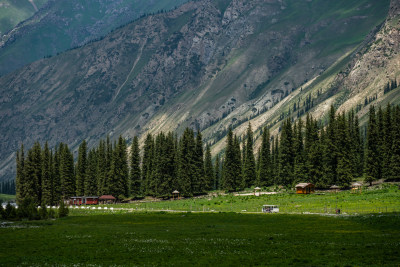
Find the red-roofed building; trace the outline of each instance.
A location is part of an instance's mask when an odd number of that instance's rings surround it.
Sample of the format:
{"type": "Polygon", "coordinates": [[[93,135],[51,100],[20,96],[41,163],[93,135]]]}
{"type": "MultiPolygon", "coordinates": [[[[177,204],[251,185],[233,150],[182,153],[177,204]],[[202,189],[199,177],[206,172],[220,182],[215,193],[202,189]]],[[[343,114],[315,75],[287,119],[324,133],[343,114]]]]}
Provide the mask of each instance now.
{"type": "Polygon", "coordinates": [[[99,198],[100,202],[104,203],[102,204],[110,203],[114,203],[116,202],[116,198],[114,196],[110,195],[104,195],[99,198]]]}

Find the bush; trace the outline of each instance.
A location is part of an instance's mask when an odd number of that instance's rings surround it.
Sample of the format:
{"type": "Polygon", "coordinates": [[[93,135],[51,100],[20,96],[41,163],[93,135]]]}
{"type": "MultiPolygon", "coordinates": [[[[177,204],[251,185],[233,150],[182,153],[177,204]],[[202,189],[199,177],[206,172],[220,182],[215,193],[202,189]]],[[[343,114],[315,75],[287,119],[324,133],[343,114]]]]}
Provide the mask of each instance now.
{"type": "Polygon", "coordinates": [[[3,215],[5,212],[3,207],[0,202],[0,219],[3,218],[4,218],[3,215]]]}
{"type": "Polygon", "coordinates": [[[26,197],[28,198],[23,199],[23,200],[20,205],[17,212],[18,218],[22,219],[35,220],[39,220],[40,218],[37,207],[35,203],[32,198],[26,197]]]}
{"type": "Polygon", "coordinates": [[[46,206],[44,206],[40,208],[38,214],[39,212],[40,219],[44,220],[48,219],[49,215],[48,217],[48,214],[46,206]]]}
{"type": "Polygon", "coordinates": [[[52,219],[56,218],[56,213],[51,207],[48,212],[48,218],[52,219]]]}
{"type": "Polygon", "coordinates": [[[65,205],[64,202],[64,200],[61,200],[60,205],[58,212],[58,217],[60,218],[68,216],[69,210],[65,205]]]}
{"type": "Polygon", "coordinates": [[[2,214],[3,219],[9,219],[7,220],[17,219],[17,217],[16,210],[14,206],[13,207],[9,201],[8,204],[7,204],[5,209],[3,215],[2,214]]]}

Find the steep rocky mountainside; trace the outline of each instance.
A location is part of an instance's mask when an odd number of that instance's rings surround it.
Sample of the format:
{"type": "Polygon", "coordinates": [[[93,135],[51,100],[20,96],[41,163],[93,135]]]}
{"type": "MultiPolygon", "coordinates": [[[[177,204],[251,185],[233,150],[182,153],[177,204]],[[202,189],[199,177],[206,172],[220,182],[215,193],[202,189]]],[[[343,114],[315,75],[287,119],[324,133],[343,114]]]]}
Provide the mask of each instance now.
{"type": "Polygon", "coordinates": [[[293,103],[300,103],[310,95],[315,96],[315,104],[310,111],[323,117],[324,107],[332,103],[343,104],[355,91],[345,85],[349,80],[350,68],[355,68],[357,58],[371,51],[373,42],[388,24],[399,24],[385,22],[389,7],[389,0],[337,1],[313,0],[254,0],[250,1],[228,0],[202,0],[188,3],[173,11],[143,18],[114,31],[101,40],[47,59],[40,60],[15,72],[0,78],[0,126],[2,130],[2,138],[0,142],[0,176],[12,178],[14,165],[13,153],[22,141],[28,147],[36,140],[42,141],[49,140],[51,146],[60,141],[66,142],[75,148],[85,137],[91,145],[107,134],[114,136],[122,134],[129,139],[134,135],[160,131],[176,130],[181,131],[185,126],[198,127],[204,131],[204,138],[213,144],[214,154],[223,150],[223,138],[228,126],[232,124],[239,135],[250,117],[255,130],[267,124],[275,125],[293,107],[293,103]]]}
{"type": "MultiPolygon", "coordinates": [[[[161,1],[151,0],[87,0],[83,1],[75,0],[49,0],[34,16],[21,23],[11,31],[0,38],[0,76],[9,73],[27,64],[45,57],[55,55],[68,49],[83,45],[90,41],[100,38],[116,28],[138,18],[144,14],[149,14],[164,10],[170,10],[188,1],[186,0],[165,0],[161,1]]],[[[14,5],[21,6],[24,1],[30,5],[28,0],[12,1],[14,5]]],[[[39,4],[45,0],[35,1],[39,4]]],[[[0,12],[4,6],[0,6],[0,12]]],[[[36,3],[31,0],[30,3],[36,3]]]]}

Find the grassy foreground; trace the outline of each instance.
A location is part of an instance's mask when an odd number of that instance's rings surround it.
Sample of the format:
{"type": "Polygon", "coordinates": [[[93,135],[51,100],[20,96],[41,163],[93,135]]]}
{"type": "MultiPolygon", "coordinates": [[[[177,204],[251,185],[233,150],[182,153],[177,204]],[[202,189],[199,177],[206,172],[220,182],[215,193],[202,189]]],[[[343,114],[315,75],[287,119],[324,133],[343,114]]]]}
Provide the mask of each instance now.
{"type": "Polygon", "coordinates": [[[0,226],[0,241],[3,248],[0,252],[0,266],[30,265],[74,265],[78,264],[96,266],[122,265],[159,266],[223,265],[238,266],[258,265],[343,266],[397,266],[400,262],[400,219],[399,214],[352,216],[329,216],[282,214],[188,213],[131,213],[119,214],[105,213],[101,215],[82,216],[74,210],[75,215],[54,221],[34,222],[18,222],[0,226]]]}

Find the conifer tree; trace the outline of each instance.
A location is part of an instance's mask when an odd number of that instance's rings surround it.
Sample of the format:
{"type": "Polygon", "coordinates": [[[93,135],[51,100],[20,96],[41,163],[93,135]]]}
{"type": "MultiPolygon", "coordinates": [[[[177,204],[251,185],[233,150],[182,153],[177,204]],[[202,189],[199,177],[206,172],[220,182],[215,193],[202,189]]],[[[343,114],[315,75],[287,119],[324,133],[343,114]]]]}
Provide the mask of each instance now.
{"type": "Polygon", "coordinates": [[[25,196],[30,196],[36,205],[41,205],[41,191],[42,169],[42,161],[41,148],[39,143],[35,142],[34,146],[28,151],[28,155],[27,159],[25,163],[25,181],[24,190],[25,196]]]}
{"type": "Polygon", "coordinates": [[[269,186],[273,184],[272,176],[270,148],[270,137],[269,130],[266,126],[265,128],[262,135],[262,142],[260,151],[259,155],[259,159],[258,186],[269,186]]]}
{"type": "Polygon", "coordinates": [[[139,141],[137,136],[135,136],[132,143],[131,147],[130,168],[130,194],[134,196],[138,196],[141,195],[141,190],[140,192],[141,184],[141,177],[140,160],[140,156],[139,141]]]}
{"type": "Polygon", "coordinates": [[[119,136],[117,146],[116,144],[113,160],[112,167],[114,167],[113,172],[115,176],[112,178],[114,182],[112,192],[120,198],[128,195],[128,183],[129,175],[128,164],[127,149],[125,139],[122,138],[122,136],[119,136]]]}
{"type": "Polygon", "coordinates": [[[215,179],[214,168],[212,162],[211,151],[209,145],[207,145],[206,148],[204,164],[205,184],[205,190],[208,191],[212,189],[216,190],[215,189],[214,181],[215,179]]]}
{"type": "Polygon", "coordinates": [[[142,166],[142,180],[141,184],[142,188],[141,191],[146,195],[150,193],[149,190],[150,178],[151,172],[153,165],[154,143],[153,138],[151,134],[148,134],[146,137],[143,150],[144,150],[142,166]]]}
{"type": "Polygon", "coordinates": [[[281,184],[289,186],[293,183],[294,158],[293,143],[293,136],[291,120],[289,118],[283,123],[282,127],[281,138],[279,150],[279,178],[281,184]]]}
{"type": "Polygon", "coordinates": [[[202,135],[200,131],[198,129],[195,140],[194,161],[195,170],[193,178],[193,190],[194,194],[201,194],[205,193],[207,185],[206,183],[204,169],[204,157],[203,148],[202,135]]]}
{"type": "Polygon", "coordinates": [[[51,162],[50,152],[49,149],[48,144],[46,141],[42,154],[42,181],[41,188],[42,192],[41,205],[44,206],[51,205],[52,203],[52,192],[53,182],[52,184],[51,162]]]}
{"type": "Polygon", "coordinates": [[[16,156],[16,198],[17,204],[21,204],[23,200],[26,195],[25,188],[26,179],[25,178],[25,162],[24,147],[22,143],[19,151],[17,151],[16,156]]]}
{"type": "Polygon", "coordinates": [[[253,149],[253,134],[250,122],[249,123],[246,138],[246,144],[244,148],[244,153],[245,157],[243,160],[244,164],[243,165],[243,173],[242,188],[247,188],[253,185],[256,179],[256,166],[254,154],[253,149]]]}
{"type": "Polygon", "coordinates": [[[179,158],[179,168],[178,172],[179,182],[180,191],[183,196],[193,196],[194,191],[193,188],[193,182],[195,178],[195,172],[196,168],[195,161],[195,149],[194,134],[192,129],[186,128],[182,136],[180,141],[179,158]]]}
{"type": "Polygon", "coordinates": [[[378,128],[376,119],[375,108],[371,104],[369,114],[369,121],[367,131],[367,136],[365,152],[365,165],[364,170],[365,174],[365,181],[371,184],[374,180],[378,179],[379,175],[379,163],[376,159],[379,157],[378,146],[378,128]]]}
{"type": "Polygon", "coordinates": [[[85,180],[84,179],[85,183],[84,185],[85,187],[84,191],[86,196],[94,196],[97,194],[98,190],[97,185],[98,187],[98,176],[97,172],[98,168],[97,155],[96,149],[91,149],[88,154],[87,161],[87,168],[85,180]]]}
{"type": "Polygon", "coordinates": [[[241,171],[241,161],[237,159],[240,158],[240,147],[239,150],[239,155],[237,155],[238,151],[236,143],[237,138],[233,136],[233,132],[231,126],[228,131],[227,138],[227,143],[225,152],[225,156],[223,176],[223,181],[222,188],[227,191],[231,192],[237,190],[237,181],[240,177],[241,171]]]}
{"type": "Polygon", "coordinates": [[[400,106],[396,106],[396,107],[393,113],[393,131],[392,136],[393,140],[392,147],[391,151],[392,151],[391,159],[389,169],[390,167],[390,179],[397,181],[399,181],[400,179],[400,106]]]}
{"type": "Polygon", "coordinates": [[[337,138],[338,152],[339,150],[338,156],[337,175],[337,179],[338,185],[346,187],[349,186],[353,178],[353,166],[354,162],[352,159],[353,154],[351,148],[351,143],[349,129],[348,125],[346,121],[345,114],[339,115],[337,121],[337,138]]]}
{"type": "Polygon", "coordinates": [[[299,119],[297,124],[295,124],[294,136],[294,140],[293,144],[294,148],[294,173],[293,182],[296,183],[308,179],[306,171],[305,161],[304,148],[303,126],[303,123],[301,119],[299,119]]]}
{"type": "Polygon", "coordinates": [[[274,184],[278,184],[279,182],[279,176],[278,178],[279,172],[279,137],[277,136],[275,136],[273,140],[274,140],[273,145],[272,157],[271,158],[273,162],[272,163],[272,170],[273,182],[274,184]]]}
{"type": "Polygon", "coordinates": [[[329,112],[329,123],[326,129],[326,136],[324,146],[324,171],[326,178],[327,184],[337,184],[337,172],[338,156],[338,152],[336,134],[336,110],[332,105],[329,112]]]}
{"type": "Polygon", "coordinates": [[[60,159],[60,167],[59,174],[60,172],[61,190],[61,194],[64,199],[75,195],[75,178],[74,171],[73,156],[69,149],[67,144],[63,144],[61,143],[59,147],[60,159]]]}
{"type": "Polygon", "coordinates": [[[52,205],[58,205],[58,202],[62,195],[61,187],[60,172],[60,157],[59,148],[60,147],[56,146],[55,151],[52,157],[53,158],[51,168],[52,175],[53,179],[52,196],[52,205]]]}
{"type": "Polygon", "coordinates": [[[106,144],[104,140],[100,140],[97,150],[97,172],[98,180],[97,189],[97,193],[99,196],[103,195],[108,191],[106,183],[108,170],[107,169],[107,161],[106,144]]]}
{"type": "Polygon", "coordinates": [[[383,137],[382,158],[382,178],[385,179],[389,179],[391,176],[391,167],[390,169],[392,155],[393,155],[392,149],[393,141],[393,134],[394,134],[392,118],[392,109],[390,104],[388,104],[386,108],[383,120],[383,131],[382,135],[383,137]]]}
{"type": "Polygon", "coordinates": [[[218,153],[215,160],[215,175],[213,183],[213,189],[216,190],[220,189],[221,181],[221,168],[220,157],[218,153]]]}
{"type": "Polygon", "coordinates": [[[85,194],[85,181],[87,174],[87,152],[87,145],[85,140],[84,139],[79,147],[78,154],[78,158],[76,168],[76,195],[79,196],[84,196],[85,194]]]}

